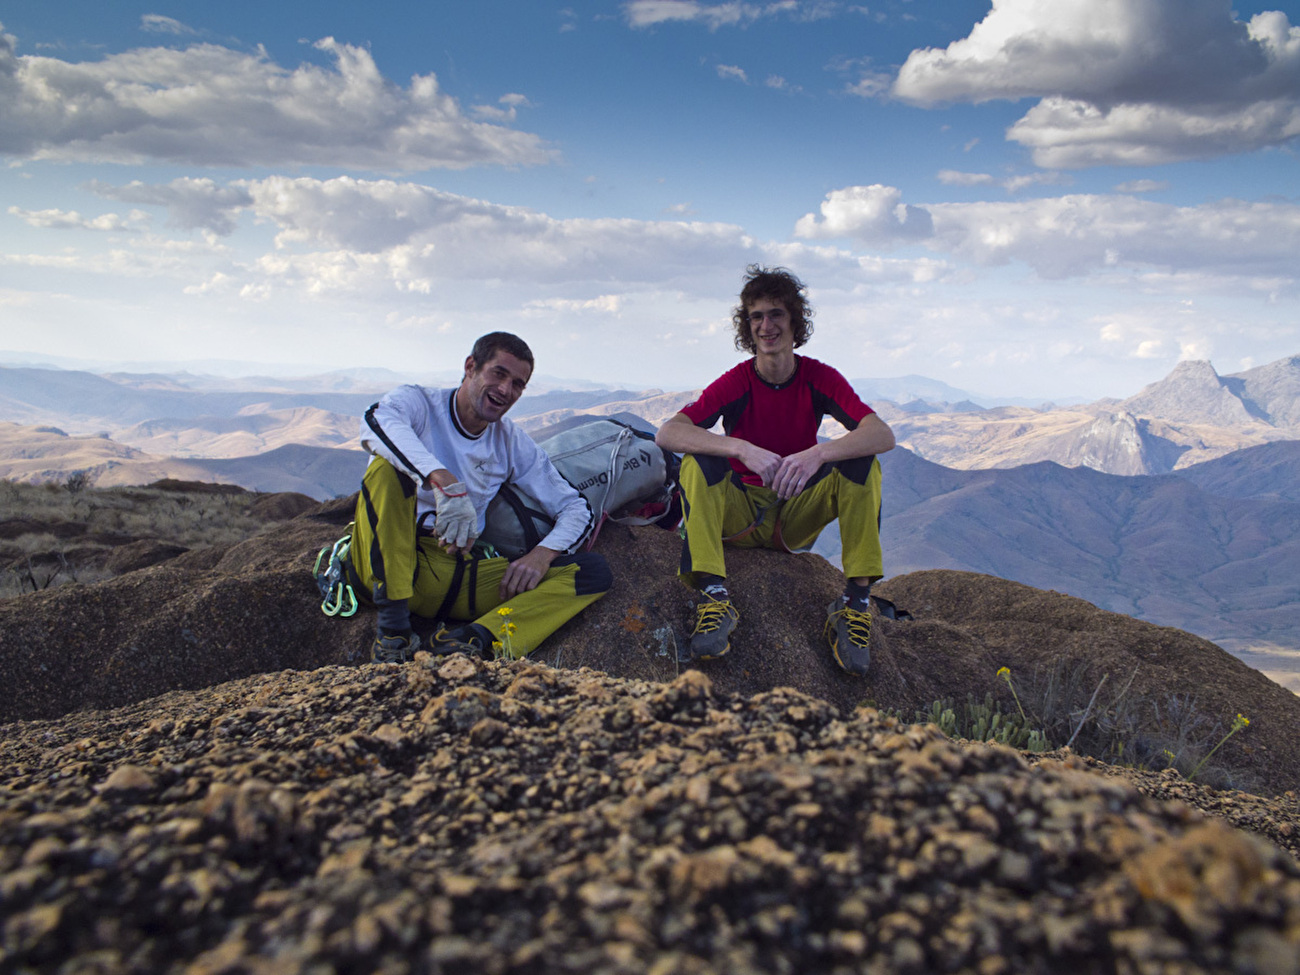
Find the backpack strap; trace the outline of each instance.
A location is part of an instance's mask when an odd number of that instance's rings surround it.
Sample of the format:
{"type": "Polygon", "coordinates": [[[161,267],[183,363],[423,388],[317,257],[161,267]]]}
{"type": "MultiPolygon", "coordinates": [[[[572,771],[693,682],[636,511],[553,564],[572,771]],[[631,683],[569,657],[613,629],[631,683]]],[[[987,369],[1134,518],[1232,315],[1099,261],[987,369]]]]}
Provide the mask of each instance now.
{"type": "Polygon", "coordinates": [[[530,551],[538,545],[542,539],[536,527],[534,519],[539,518],[549,521],[549,516],[544,512],[529,507],[509,483],[503,483],[497,494],[509,505],[522,527],[524,532],[525,552],[530,551]]]}

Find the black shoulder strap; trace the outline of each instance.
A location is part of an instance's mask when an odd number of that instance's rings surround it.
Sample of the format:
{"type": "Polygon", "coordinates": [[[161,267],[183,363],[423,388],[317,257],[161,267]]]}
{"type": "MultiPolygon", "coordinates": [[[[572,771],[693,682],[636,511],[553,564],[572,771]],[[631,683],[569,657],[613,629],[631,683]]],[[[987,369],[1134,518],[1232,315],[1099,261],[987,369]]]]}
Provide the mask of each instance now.
{"type": "Polygon", "coordinates": [[[530,551],[538,545],[542,539],[536,527],[535,517],[546,521],[550,521],[549,516],[544,512],[530,508],[509,484],[503,484],[498,493],[511,508],[523,528],[526,550],[530,551]]]}

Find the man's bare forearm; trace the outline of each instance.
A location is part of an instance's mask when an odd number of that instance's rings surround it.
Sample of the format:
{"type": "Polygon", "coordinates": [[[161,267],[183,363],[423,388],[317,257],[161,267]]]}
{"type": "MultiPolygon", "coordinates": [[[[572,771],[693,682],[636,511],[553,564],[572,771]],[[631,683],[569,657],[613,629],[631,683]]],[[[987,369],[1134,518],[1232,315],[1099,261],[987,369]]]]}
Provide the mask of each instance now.
{"type": "Polygon", "coordinates": [[[864,418],[855,429],[840,437],[818,443],[819,460],[824,464],[842,460],[881,454],[893,449],[896,443],[892,429],[874,413],[864,418]]]}
{"type": "Polygon", "coordinates": [[[744,441],[718,434],[695,425],[683,414],[679,413],[664,423],[656,434],[656,443],[664,449],[683,454],[699,454],[732,458],[739,458],[744,441]]]}

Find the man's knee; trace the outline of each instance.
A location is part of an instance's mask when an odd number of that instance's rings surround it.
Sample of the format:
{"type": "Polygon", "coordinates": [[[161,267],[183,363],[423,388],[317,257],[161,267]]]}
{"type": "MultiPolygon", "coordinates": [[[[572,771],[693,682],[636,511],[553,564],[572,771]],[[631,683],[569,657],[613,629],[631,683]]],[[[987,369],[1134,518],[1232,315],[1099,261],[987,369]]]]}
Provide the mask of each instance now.
{"type": "Polygon", "coordinates": [[[552,567],[561,567],[567,565],[577,565],[577,571],[574,579],[575,595],[580,596],[604,594],[611,588],[613,580],[612,572],[607,561],[603,555],[591,552],[582,552],[574,555],[561,557],[552,563],[552,567]]]}
{"type": "Polygon", "coordinates": [[[688,462],[692,462],[698,467],[706,486],[712,487],[722,482],[732,471],[730,462],[724,457],[705,455],[686,454],[683,459],[683,472],[688,462]]]}
{"type": "Polygon", "coordinates": [[[399,470],[386,459],[381,457],[374,457],[363,474],[362,485],[362,493],[374,500],[382,496],[395,494],[404,499],[411,499],[416,494],[416,483],[411,477],[399,470]]]}
{"type": "Polygon", "coordinates": [[[876,455],[869,455],[864,457],[850,458],[834,462],[833,467],[839,470],[843,477],[856,484],[861,485],[866,484],[871,475],[873,466],[876,462],[876,455]]]}

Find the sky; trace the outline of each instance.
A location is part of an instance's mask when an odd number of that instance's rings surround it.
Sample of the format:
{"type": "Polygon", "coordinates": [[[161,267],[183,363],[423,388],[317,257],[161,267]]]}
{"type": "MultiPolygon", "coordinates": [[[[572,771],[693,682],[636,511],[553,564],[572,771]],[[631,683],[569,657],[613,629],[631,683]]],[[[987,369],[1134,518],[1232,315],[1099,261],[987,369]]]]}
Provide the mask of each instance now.
{"type": "Polygon", "coordinates": [[[730,314],[749,264],[788,266],[807,284],[817,317],[806,352],[854,379],[924,375],[985,396],[1068,400],[1130,395],[1187,359],[1208,359],[1225,375],[1300,353],[1300,17],[1296,4],[1174,0],[938,0],[719,2],[676,0],[547,3],[543,0],[209,3],[81,0],[0,0],[0,363],[50,355],[87,363],[238,362],[303,373],[363,366],[429,375],[458,368],[478,334],[505,328],[530,342],[540,374],[639,388],[695,389],[741,359],[731,340],[730,314]]]}

